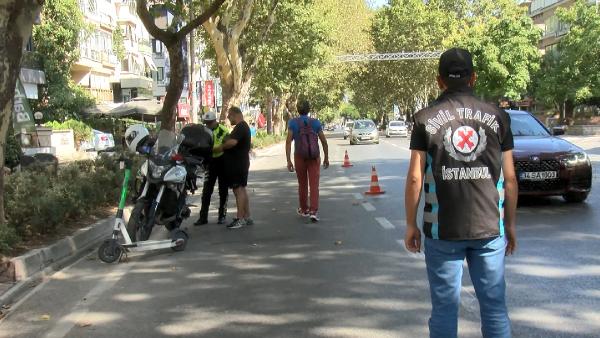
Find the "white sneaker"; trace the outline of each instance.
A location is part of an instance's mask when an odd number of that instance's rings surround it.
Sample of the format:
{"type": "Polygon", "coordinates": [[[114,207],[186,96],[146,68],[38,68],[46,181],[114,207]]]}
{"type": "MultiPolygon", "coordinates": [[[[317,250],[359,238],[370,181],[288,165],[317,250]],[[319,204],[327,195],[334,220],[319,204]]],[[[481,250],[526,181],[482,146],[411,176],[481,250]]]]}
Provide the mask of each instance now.
{"type": "Polygon", "coordinates": [[[318,222],[319,222],[320,219],[318,217],[316,213],[312,214],[310,214],[310,217],[309,215],[311,222],[315,223],[318,222]]]}
{"type": "Polygon", "coordinates": [[[302,217],[308,217],[311,215],[308,212],[304,211],[303,212],[301,208],[298,208],[297,210],[297,214],[302,217]]]}

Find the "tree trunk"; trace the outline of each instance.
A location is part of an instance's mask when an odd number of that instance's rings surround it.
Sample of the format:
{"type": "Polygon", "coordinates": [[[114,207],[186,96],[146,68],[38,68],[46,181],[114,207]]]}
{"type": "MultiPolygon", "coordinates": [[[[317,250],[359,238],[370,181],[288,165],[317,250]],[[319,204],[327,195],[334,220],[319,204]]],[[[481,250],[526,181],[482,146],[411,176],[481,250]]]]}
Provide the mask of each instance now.
{"type": "Polygon", "coordinates": [[[289,96],[288,94],[283,94],[278,100],[275,116],[274,122],[276,134],[280,135],[284,134],[286,130],[287,123],[284,117],[284,112],[286,108],[286,102],[289,96]]]}
{"type": "Polygon", "coordinates": [[[184,74],[186,66],[183,61],[182,40],[178,40],[167,46],[171,68],[169,83],[163,105],[161,115],[161,129],[174,131],[177,114],[177,107],[183,88],[184,74]]]}
{"type": "Polygon", "coordinates": [[[574,118],[574,111],[575,105],[573,101],[571,100],[566,100],[564,104],[565,118],[569,124],[569,125],[573,122],[574,118]]]}
{"type": "Polygon", "coordinates": [[[0,226],[4,225],[6,221],[4,206],[4,176],[5,148],[7,141],[7,135],[13,112],[13,101],[15,93],[16,83],[20,70],[20,66],[23,48],[25,43],[31,35],[32,26],[35,19],[39,13],[43,4],[44,0],[3,0],[0,4],[0,75],[0,107],[1,111],[0,120],[0,226]]]}
{"type": "Polygon", "coordinates": [[[267,132],[269,135],[273,134],[273,96],[271,93],[267,94],[265,105],[267,113],[267,132]]]}

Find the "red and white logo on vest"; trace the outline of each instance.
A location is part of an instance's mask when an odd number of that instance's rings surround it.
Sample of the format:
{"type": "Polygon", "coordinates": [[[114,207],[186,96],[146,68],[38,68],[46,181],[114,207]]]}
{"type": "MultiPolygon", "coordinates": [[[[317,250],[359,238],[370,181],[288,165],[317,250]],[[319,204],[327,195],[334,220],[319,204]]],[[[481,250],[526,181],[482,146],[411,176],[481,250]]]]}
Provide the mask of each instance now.
{"type": "Polygon", "coordinates": [[[487,137],[485,131],[481,126],[477,132],[472,126],[462,126],[453,131],[451,127],[446,129],[443,141],[445,150],[448,152],[451,157],[459,161],[466,162],[471,162],[477,159],[482,152],[486,149],[487,143],[487,137]]]}
{"type": "Polygon", "coordinates": [[[456,150],[463,154],[469,154],[475,150],[479,142],[479,137],[476,131],[472,127],[468,126],[463,126],[454,131],[452,138],[452,142],[456,150]]]}

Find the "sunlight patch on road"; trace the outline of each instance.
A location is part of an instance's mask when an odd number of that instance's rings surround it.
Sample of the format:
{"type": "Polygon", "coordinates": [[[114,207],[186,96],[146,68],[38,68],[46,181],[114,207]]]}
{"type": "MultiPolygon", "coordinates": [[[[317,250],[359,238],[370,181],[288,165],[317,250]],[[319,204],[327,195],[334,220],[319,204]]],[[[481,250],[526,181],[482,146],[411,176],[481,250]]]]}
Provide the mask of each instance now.
{"type": "MultiPolygon", "coordinates": [[[[329,327],[321,327],[312,329],[311,332],[312,334],[323,337],[352,338],[362,338],[366,337],[373,338],[388,338],[409,337],[407,336],[403,336],[396,330],[385,330],[373,328],[368,328],[345,326],[331,326],[329,327]]],[[[427,335],[423,331],[423,336],[427,335]]]]}
{"type": "Polygon", "coordinates": [[[138,302],[150,299],[151,295],[143,293],[139,293],[125,294],[121,293],[123,294],[117,294],[113,296],[113,298],[119,301],[126,302],[138,302]]]}
{"type": "Polygon", "coordinates": [[[379,299],[349,298],[314,298],[310,300],[319,305],[334,306],[349,307],[354,309],[362,307],[377,310],[401,311],[416,310],[425,310],[430,308],[429,305],[422,302],[414,301],[416,302],[411,302],[399,300],[379,299]]]}

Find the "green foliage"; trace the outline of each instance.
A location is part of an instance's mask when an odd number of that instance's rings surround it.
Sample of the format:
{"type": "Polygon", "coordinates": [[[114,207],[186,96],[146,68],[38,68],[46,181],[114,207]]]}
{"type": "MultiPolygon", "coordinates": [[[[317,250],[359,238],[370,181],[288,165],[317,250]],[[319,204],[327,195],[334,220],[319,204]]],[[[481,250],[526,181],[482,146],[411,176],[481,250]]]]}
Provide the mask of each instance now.
{"type": "Polygon", "coordinates": [[[113,47],[112,45],[113,52],[119,61],[120,61],[124,60],[126,55],[126,51],[124,43],[123,32],[120,26],[118,24],[113,32],[112,37],[113,47]]]}
{"type": "Polygon", "coordinates": [[[540,62],[540,54],[537,46],[541,35],[541,30],[535,26],[532,20],[527,14],[525,9],[512,0],[480,0],[472,2],[471,10],[478,15],[466,19],[467,28],[456,35],[451,44],[467,49],[472,52],[478,77],[476,88],[478,94],[490,100],[506,97],[512,100],[518,100],[525,94],[532,81],[533,74],[539,70],[540,62]]]}
{"type": "Polygon", "coordinates": [[[284,135],[268,135],[265,130],[260,130],[254,138],[252,142],[252,147],[258,149],[266,147],[283,141],[287,137],[284,135]]]}
{"type": "Polygon", "coordinates": [[[11,122],[9,125],[9,129],[7,133],[7,142],[5,146],[5,166],[12,169],[18,166],[19,164],[22,153],[21,147],[14,133],[14,130],[11,122]]]}
{"type": "Polygon", "coordinates": [[[600,55],[600,13],[596,7],[588,5],[586,1],[579,0],[571,8],[557,10],[558,19],[570,27],[568,34],[561,39],[556,50],[547,52],[543,61],[542,68],[537,77],[535,89],[537,99],[548,104],[552,104],[561,111],[562,117],[570,117],[574,104],[584,102],[592,97],[600,97],[600,66],[598,62],[600,55]],[[569,112],[566,111],[566,107],[570,107],[569,112]]]}
{"type": "Polygon", "coordinates": [[[68,118],[78,118],[83,110],[92,105],[94,101],[85,90],[74,84],[71,80],[70,70],[72,65],[79,57],[79,37],[87,30],[77,0],[49,0],[44,3],[42,14],[42,24],[33,26],[33,41],[35,48],[35,55],[44,70],[48,86],[47,101],[43,100],[33,109],[43,112],[46,118],[53,120],[64,120],[68,118]]]}
{"type": "MultiPolygon", "coordinates": [[[[115,158],[104,155],[94,161],[79,161],[60,168],[57,175],[50,175],[43,169],[39,168],[35,171],[25,171],[7,176],[5,189],[6,193],[7,226],[0,229],[0,252],[5,252],[21,239],[25,240],[31,236],[50,234],[66,222],[79,219],[91,213],[98,208],[109,205],[116,205],[118,200],[123,177],[123,171],[119,170],[115,158]]],[[[138,170],[142,162],[141,158],[136,157],[133,170],[134,174],[138,170]]],[[[129,192],[133,191],[134,180],[130,180],[129,192]]]]}
{"type": "Polygon", "coordinates": [[[83,141],[90,141],[93,136],[92,128],[84,122],[77,120],[70,119],[63,122],[53,121],[46,123],[45,126],[50,128],[54,130],[61,130],[72,129],[74,134],[75,144],[79,144],[83,141]]]}
{"type": "MultiPolygon", "coordinates": [[[[539,67],[539,54],[537,46],[540,33],[523,9],[512,0],[432,0],[427,2],[419,0],[393,0],[375,14],[370,32],[375,50],[381,53],[405,51],[441,51],[451,47],[462,47],[472,51],[479,81],[476,86],[479,95],[489,99],[505,96],[515,99],[526,93],[533,74],[539,67]]],[[[436,82],[438,59],[428,60],[407,60],[364,64],[355,70],[349,85],[353,91],[352,102],[359,108],[379,120],[391,112],[394,104],[398,105],[403,112],[410,112],[422,107],[440,93],[436,82]]]]}

